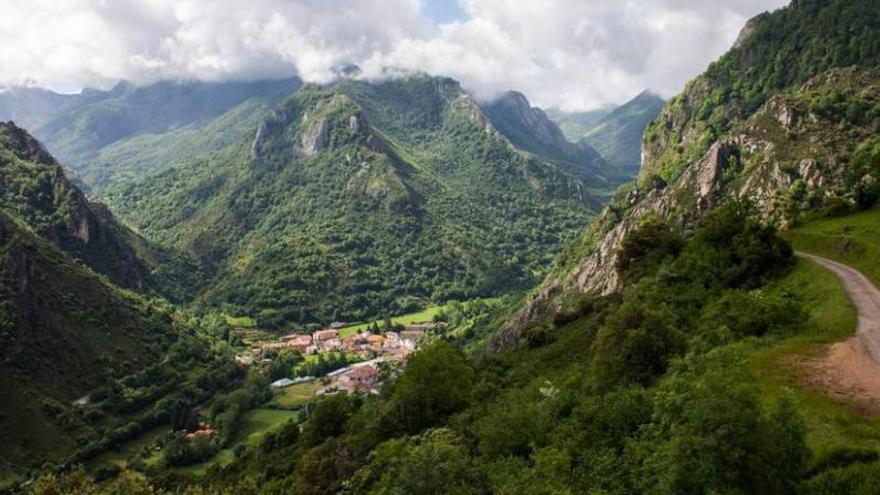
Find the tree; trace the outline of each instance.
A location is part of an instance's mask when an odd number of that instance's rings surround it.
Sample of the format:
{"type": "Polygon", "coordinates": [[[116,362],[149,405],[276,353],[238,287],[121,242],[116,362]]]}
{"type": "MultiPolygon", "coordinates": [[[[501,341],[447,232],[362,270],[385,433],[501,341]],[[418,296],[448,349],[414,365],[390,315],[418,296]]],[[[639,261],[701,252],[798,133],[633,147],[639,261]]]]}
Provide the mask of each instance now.
{"type": "Polygon", "coordinates": [[[762,411],[757,384],[750,370],[747,353],[737,347],[727,347],[714,350],[704,355],[694,355],[678,363],[658,388],[655,395],[653,421],[644,428],[632,451],[641,456],[641,492],[661,494],[750,493],[760,494],[791,493],[807,462],[804,425],[789,401],[781,402],[776,411],[765,417],[762,411]]]}
{"type": "Polygon", "coordinates": [[[416,353],[395,385],[387,408],[382,418],[382,431],[391,436],[402,434],[415,434],[426,428],[441,424],[447,417],[461,410],[470,403],[475,372],[460,350],[443,341],[439,341],[428,346],[416,353]]]}
{"type": "Polygon", "coordinates": [[[35,481],[29,492],[30,495],[98,495],[98,489],[93,479],[87,475],[82,465],[70,471],[62,474],[47,473],[43,475],[35,481]]]}
{"type": "Polygon", "coordinates": [[[353,401],[346,395],[340,394],[328,396],[321,400],[304,425],[300,439],[302,446],[307,447],[313,447],[322,443],[329,438],[337,436],[344,432],[345,424],[355,410],[353,401]]]}
{"type": "Polygon", "coordinates": [[[457,436],[450,430],[441,428],[427,431],[416,437],[391,440],[379,446],[371,458],[371,462],[355,475],[355,482],[364,485],[361,490],[391,495],[429,495],[450,494],[459,495],[485,493],[486,492],[479,474],[457,436]]]}
{"type": "Polygon", "coordinates": [[[672,310],[664,304],[656,305],[640,298],[633,297],[627,300],[610,315],[606,323],[599,332],[593,347],[593,361],[591,367],[591,378],[595,386],[600,390],[607,390],[618,385],[633,384],[648,385],[658,376],[664,373],[671,358],[683,352],[684,348],[684,341],[676,322],[676,317],[672,310]]]}
{"type": "Polygon", "coordinates": [[[615,268],[625,284],[635,282],[646,276],[653,274],[665,260],[675,258],[680,252],[684,245],[683,238],[661,219],[652,216],[645,219],[631,232],[624,239],[619,250],[615,268]]]}

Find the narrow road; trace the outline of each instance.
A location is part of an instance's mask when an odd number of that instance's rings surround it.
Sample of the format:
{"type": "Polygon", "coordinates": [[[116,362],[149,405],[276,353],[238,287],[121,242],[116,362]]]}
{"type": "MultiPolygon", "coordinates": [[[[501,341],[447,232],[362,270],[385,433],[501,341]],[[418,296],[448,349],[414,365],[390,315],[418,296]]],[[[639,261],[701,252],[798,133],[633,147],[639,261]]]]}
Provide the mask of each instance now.
{"type": "Polygon", "coordinates": [[[845,290],[856,307],[858,312],[858,323],[856,335],[862,348],[866,351],[875,364],[880,365],[880,290],[866,277],[858,271],[838,262],[806,253],[798,252],[798,256],[811,260],[825,267],[834,273],[841,281],[845,290]]]}

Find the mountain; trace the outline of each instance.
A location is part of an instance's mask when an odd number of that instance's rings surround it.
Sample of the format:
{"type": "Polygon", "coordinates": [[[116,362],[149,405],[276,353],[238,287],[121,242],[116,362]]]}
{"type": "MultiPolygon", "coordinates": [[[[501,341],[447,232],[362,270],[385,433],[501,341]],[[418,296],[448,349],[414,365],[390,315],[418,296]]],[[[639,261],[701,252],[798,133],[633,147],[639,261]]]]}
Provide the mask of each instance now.
{"type": "Polygon", "coordinates": [[[657,213],[680,227],[693,226],[708,210],[734,197],[752,202],[761,218],[784,226],[814,212],[869,207],[876,201],[878,166],[871,154],[875,148],[880,110],[877,89],[880,52],[878,6],[877,1],[799,0],[776,12],[761,15],[749,22],[733,48],[666,105],[644,136],[642,169],[637,186],[623,188],[577,242],[571,245],[536,295],[513,317],[495,339],[496,349],[517,343],[523,329],[562,309],[562,299],[577,293],[613,293],[622,285],[615,267],[623,240],[646,218],[657,213]]]}
{"type": "Polygon", "coordinates": [[[181,288],[171,273],[193,271],[184,261],[173,259],[173,253],[158,249],[119,224],[104,206],[89,201],[66,177],[55,159],[27,132],[11,123],[0,123],[0,382],[5,394],[0,410],[0,427],[5,433],[4,447],[0,451],[0,478],[22,474],[27,469],[61,461],[79,451],[88,451],[91,440],[102,436],[105,428],[119,424],[116,419],[104,419],[100,428],[87,424],[104,414],[85,419],[76,415],[70,403],[113,379],[139,371],[158,360],[180,336],[193,330],[175,317],[166,303],[147,299],[126,288],[179,295],[181,288]]]}
{"type": "Polygon", "coordinates": [[[117,288],[35,233],[21,221],[0,210],[0,354],[0,385],[5,393],[0,412],[0,427],[4,432],[4,445],[0,452],[3,463],[0,474],[5,473],[11,464],[38,467],[45,461],[57,462],[80,447],[75,436],[80,432],[70,412],[64,413],[72,402],[113,377],[139,370],[154,362],[178,335],[179,329],[159,308],[131,292],[117,288]]]}
{"type": "Polygon", "coordinates": [[[641,144],[645,129],[660,113],[664,105],[664,99],[648,91],[644,91],[630,101],[612,111],[605,116],[585,133],[582,138],[585,142],[595,148],[607,162],[620,170],[628,177],[635,177],[639,173],[641,162],[641,144]]]}
{"type": "Polygon", "coordinates": [[[241,139],[250,132],[267,112],[295,91],[301,84],[297,78],[270,81],[212,83],[208,82],[164,81],[144,86],[121,82],[109,91],[87,89],[77,95],[59,95],[48,91],[26,88],[14,88],[0,95],[0,119],[26,118],[21,124],[32,132],[63,163],[89,186],[97,190],[120,177],[137,176],[161,170],[163,166],[214,151],[241,139]]]}
{"type": "Polygon", "coordinates": [[[198,302],[234,313],[250,314],[265,324],[359,319],[417,308],[426,302],[487,296],[526,288],[535,282],[569,236],[585,222],[597,205],[584,178],[594,169],[566,161],[579,172],[521,149],[496,128],[477,103],[452,79],[415,76],[375,83],[347,80],[325,87],[307,85],[274,111],[246,138],[216,153],[174,166],[150,178],[123,184],[105,195],[115,211],[152,240],[189,251],[213,271],[213,278],[198,302]]]}
{"type": "Polygon", "coordinates": [[[36,129],[60,113],[79,105],[83,100],[80,95],[72,94],[59,94],[42,88],[22,87],[11,87],[0,90],[0,120],[7,120],[19,122],[24,127],[30,129],[36,129]]]}
{"type": "Polygon", "coordinates": [[[89,201],[82,192],[67,179],[61,167],[36,139],[11,122],[0,124],[0,207],[21,219],[35,232],[75,258],[80,260],[122,287],[143,291],[161,292],[175,299],[180,299],[195,275],[184,259],[180,259],[176,254],[152,245],[119,223],[105,206],[99,203],[89,201]]]}
{"type": "Polygon", "coordinates": [[[579,141],[604,118],[616,109],[618,105],[608,105],[597,109],[583,112],[570,112],[555,108],[547,109],[546,113],[550,119],[560,127],[560,129],[569,141],[574,142],[579,141]]]}
{"type": "Polygon", "coordinates": [[[524,95],[510,90],[493,101],[482,105],[482,109],[494,127],[507,137],[518,148],[532,153],[543,159],[551,160],[566,171],[595,185],[611,182],[604,175],[608,172],[607,167],[599,153],[587,144],[577,145],[570,143],[560,129],[547,115],[542,109],[532,106],[524,95]]]}

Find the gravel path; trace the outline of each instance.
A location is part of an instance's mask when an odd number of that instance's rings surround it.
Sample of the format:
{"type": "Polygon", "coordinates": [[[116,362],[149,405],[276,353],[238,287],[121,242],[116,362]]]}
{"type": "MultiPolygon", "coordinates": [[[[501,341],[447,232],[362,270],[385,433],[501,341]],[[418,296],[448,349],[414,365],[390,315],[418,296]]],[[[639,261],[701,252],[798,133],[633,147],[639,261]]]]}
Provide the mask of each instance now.
{"type": "Polygon", "coordinates": [[[845,290],[858,310],[858,325],[856,335],[861,345],[876,365],[880,365],[880,291],[870,280],[857,270],[832,260],[804,253],[798,253],[798,255],[811,260],[831,270],[841,281],[845,290]]]}
{"type": "Polygon", "coordinates": [[[797,253],[802,257],[810,260],[828,269],[838,277],[858,312],[858,324],[856,335],[844,341],[832,344],[821,357],[807,362],[808,380],[830,395],[848,401],[853,412],[872,415],[880,413],[880,340],[880,291],[860,272],[840,263],[824,258],[804,253],[797,253]]]}

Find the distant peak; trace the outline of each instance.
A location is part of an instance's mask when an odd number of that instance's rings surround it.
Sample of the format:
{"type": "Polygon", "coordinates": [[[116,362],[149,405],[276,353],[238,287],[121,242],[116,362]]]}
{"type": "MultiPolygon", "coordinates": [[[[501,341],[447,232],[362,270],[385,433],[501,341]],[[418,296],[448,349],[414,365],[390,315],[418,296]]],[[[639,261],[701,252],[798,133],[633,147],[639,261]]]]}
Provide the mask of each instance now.
{"type": "Polygon", "coordinates": [[[654,100],[663,100],[658,94],[654,92],[649,89],[644,89],[632,100],[643,100],[647,99],[654,100]]]}
{"type": "Polygon", "coordinates": [[[332,68],[333,73],[338,77],[343,79],[354,78],[358,77],[362,73],[362,69],[356,64],[352,63],[345,63],[336,66],[332,68]]]}

